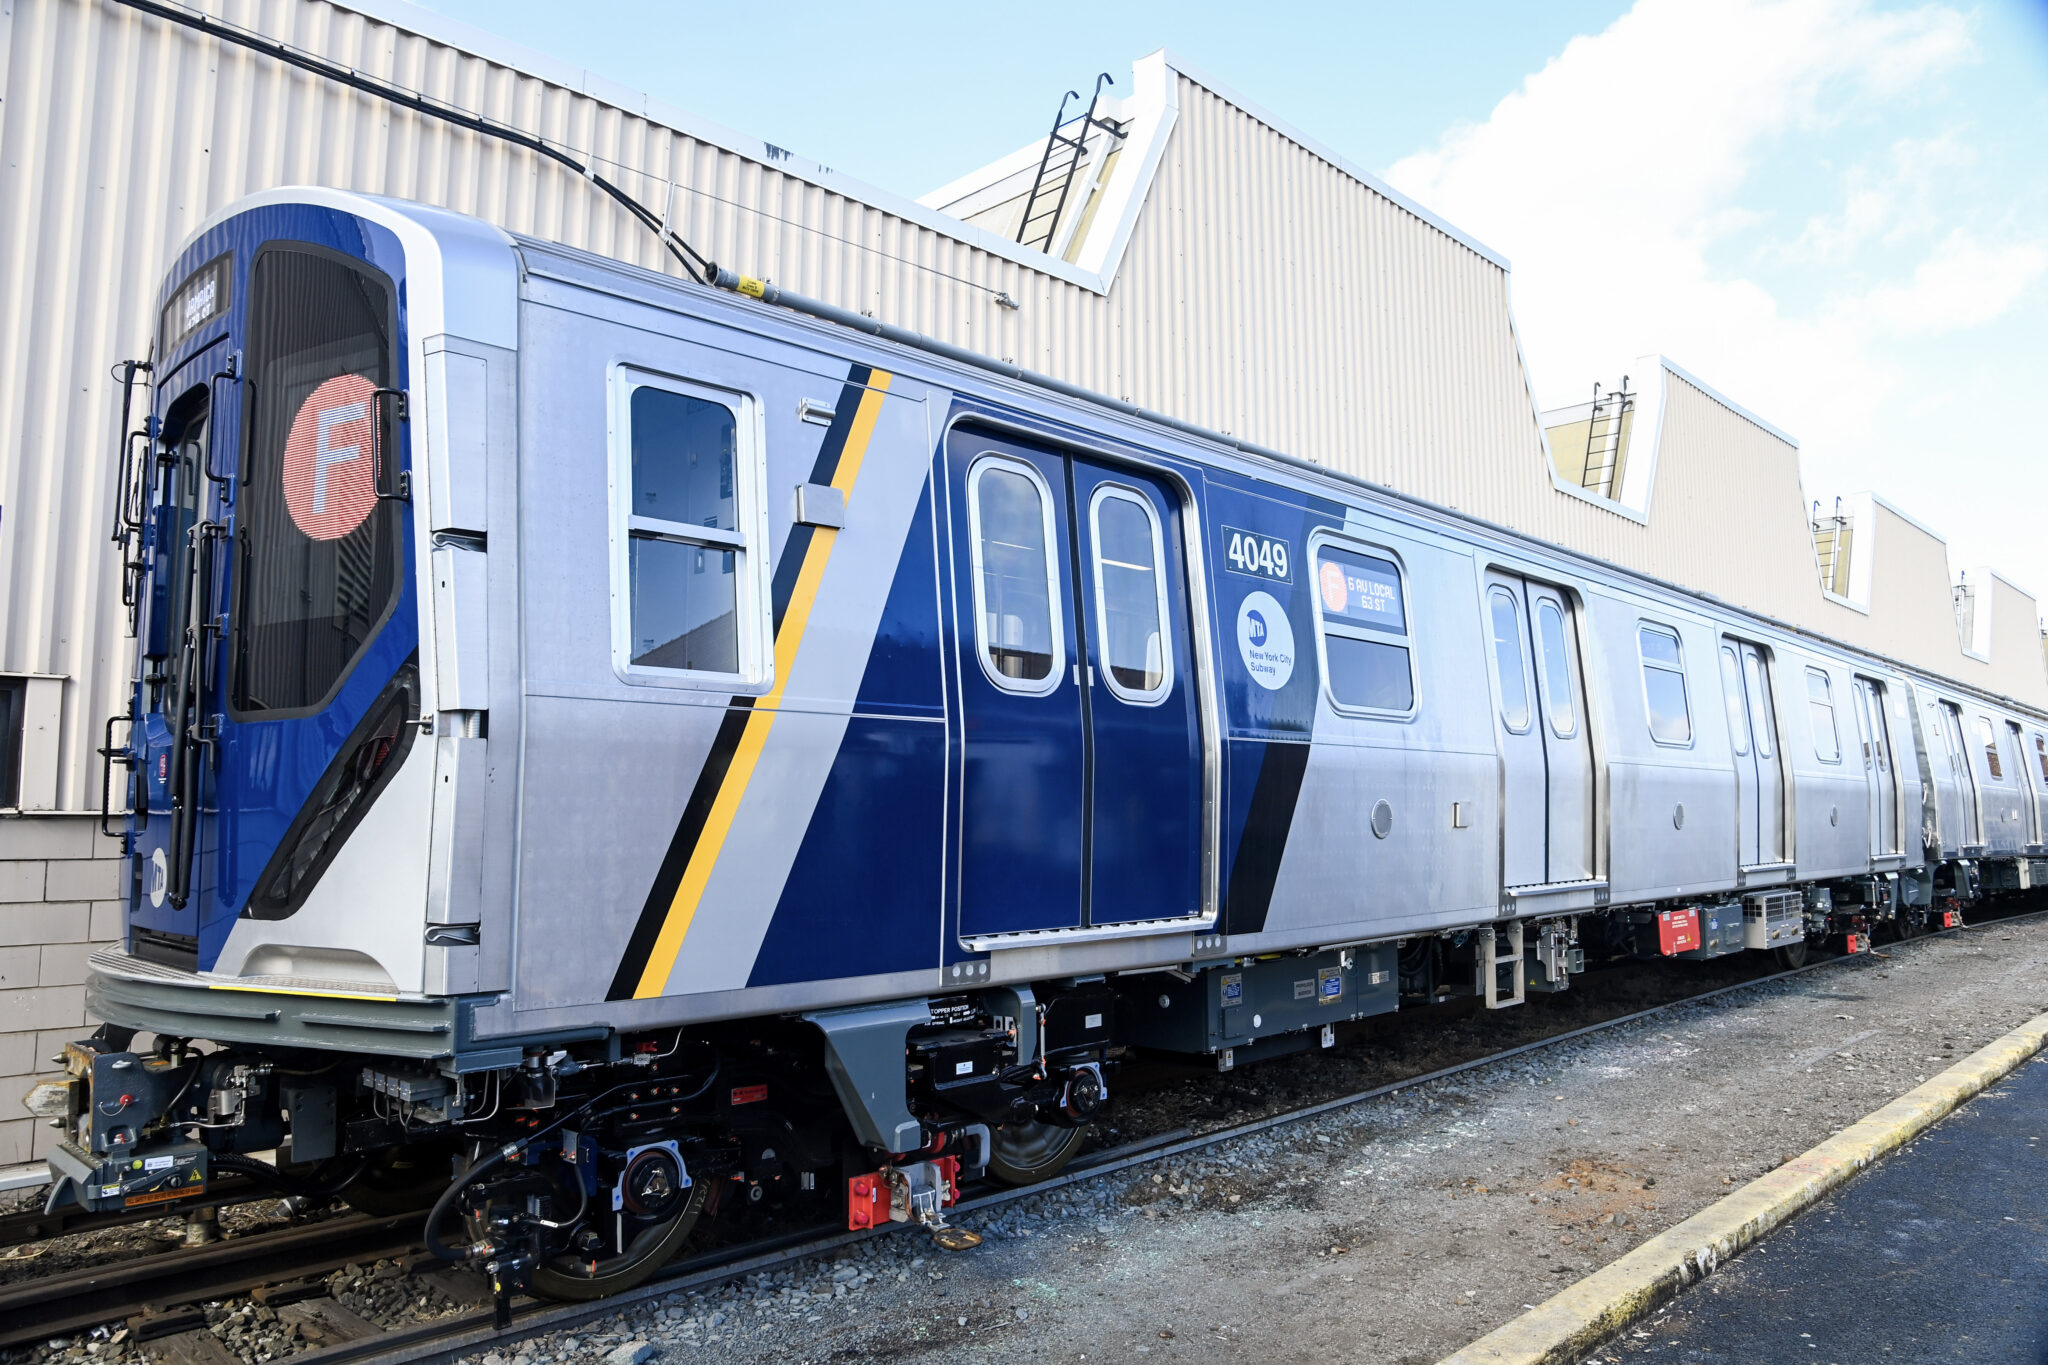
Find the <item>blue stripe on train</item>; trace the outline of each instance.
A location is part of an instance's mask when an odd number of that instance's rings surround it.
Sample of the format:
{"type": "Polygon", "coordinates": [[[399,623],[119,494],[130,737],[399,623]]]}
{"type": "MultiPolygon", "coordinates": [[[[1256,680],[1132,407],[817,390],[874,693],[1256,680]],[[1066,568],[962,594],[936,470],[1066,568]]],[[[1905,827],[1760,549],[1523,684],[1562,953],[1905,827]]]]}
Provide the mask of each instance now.
{"type": "Polygon", "coordinates": [[[936,967],[945,784],[943,701],[931,487],[928,481],[909,529],[851,718],[748,980],[752,987],[936,967]]]}

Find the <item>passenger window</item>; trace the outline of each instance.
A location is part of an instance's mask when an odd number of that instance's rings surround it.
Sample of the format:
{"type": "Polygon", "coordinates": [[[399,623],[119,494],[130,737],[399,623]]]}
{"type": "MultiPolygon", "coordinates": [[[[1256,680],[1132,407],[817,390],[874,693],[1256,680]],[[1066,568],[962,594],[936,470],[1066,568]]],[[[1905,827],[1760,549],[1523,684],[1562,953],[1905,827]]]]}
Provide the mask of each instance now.
{"type": "Polygon", "coordinates": [[[1974,722],[1984,746],[1986,761],[1990,778],[1997,781],[2003,781],[2001,759],[1994,729],[1990,720],[1982,716],[1977,716],[1974,722]]]}
{"type": "Polygon", "coordinates": [[[981,655],[992,680],[1009,690],[1040,693],[1056,689],[1064,651],[1051,547],[1054,543],[1049,494],[1029,466],[990,457],[977,464],[970,477],[969,501],[975,561],[975,591],[981,655]]]}
{"type": "Polygon", "coordinates": [[[1129,490],[1106,485],[1097,491],[1091,515],[1099,647],[1109,689],[1122,700],[1149,704],[1164,698],[1171,689],[1170,656],[1165,639],[1166,593],[1161,529],[1152,503],[1129,490]]]}
{"type": "Polygon", "coordinates": [[[1730,734],[1734,753],[1740,757],[1749,753],[1749,730],[1746,713],[1741,672],[1736,653],[1732,647],[1724,645],[1720,649],[1721,667],[1730,734]]]}
{"type": "Polygon", "coordinates": [[[1653,738],[1660,743],[1682,745],[1691,743],[1692,731],[1680,642],[1675,632],[1670,629],[1646,624],[1639,627],[1638,635],[1649,727],[1653,738]]]}
{"type": "Polygon", "coordinates": [[[2033,735],[2042,782],[2048,785],[2048,738],[2038,731],[2033,735]]]}
{"type": "Polygon", "coordinates": [[[1333,704],[1348,709],[1404,713],[1414,709],[1414,682],[1400,569],[1389,559],[1324,545],[1317,551],[1318,600],[1326,667],[1326,682],[1333,704]]]}
{"type": "Polygon", "coordinates": [[[1491,626],[1501,701],[1501,719],[1508,730],[1517,733],[1525,732],[1529,719],[1529,707],[1523,661],[1521,613],[1514,595],[1505,589],[1495,588],[1490,595],[1491,626]]]}
{"type": "Polygon", "coordinates": [[[1826,762],[1839,762],[1841,754],[1835,711],[1832,701],[1831,682],[1827,674],[1817,669],[1809,668],[1806,673],[1810,715],[1812,723],[1817,757],[1826,762]]]}
{"type": "Polygon", "coordinates": [[[738,411],[726,400],[638,381],[630,386],[626,406],[629,452],[626,526],[628,595],[629,667],[734,676],[743,673],[742,582],[750,576],[749,551],[740,513],[738,411]]]}
{"type": "Polygon", "coordinates": [[[1576,704],[1573,686],[1569,644],[1562,612],[1557,602],[1546,598],[1538,602],[1537,617],[1549,721],[1554,733],[1560,738],[1571,738],[1576,732],[1576,704]]]}

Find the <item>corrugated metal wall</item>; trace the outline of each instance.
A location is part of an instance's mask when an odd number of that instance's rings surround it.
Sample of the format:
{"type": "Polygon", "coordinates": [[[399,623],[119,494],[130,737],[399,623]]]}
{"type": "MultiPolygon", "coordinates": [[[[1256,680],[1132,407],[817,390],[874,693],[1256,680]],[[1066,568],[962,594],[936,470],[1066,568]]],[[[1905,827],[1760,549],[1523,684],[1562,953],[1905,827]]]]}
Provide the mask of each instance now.
{"type": "MultiPolygon", "coordinates": [[[[211,11],[232,22],[580,150],[657,211],[670,202],[681,230],[710,255],[804,292],[1453,504],[1558,534],[1528,510],[1553,502],[1508,318],[1500,268],[1189,80],[1179,81],[1182,117],[1114,286],[1106,297],[581,94],[317,0],[235,0],[211,11]],[[1015,313],[993,305],[998,289],[1023,302],[1015,313]]],[[[6,508],[0,667],[70,676],[59,799],[73,810],[93,799],[95,726],[119,706],[125,643],[101,527],[115,424],[108,365],[143,349],[159,275],[169,253],[210,212],[256,189],[307,181],[436,202],[525,231],[657,268],[666,262],[652,238],[578,176],[537,157],[102,0],[4,0],[6,96],[0,107],[0,334],[13,344],[0,362],[0,504],[6,508]]]]}
{"type": "MultiPolygon", "coordinates": [[[[1195,81],[1176,76],[1180,116],[1113,286],[1105,296],[584,94],[320,0],[222,0],[219,17],[580,151],[657,211],[665,209],[706,254],[800,291],[1325,463],[1796,620],[1813,621],[1818,604],[1794,460],[1781,443],[1675,382],[1649,528],[1553,491],[1508,312],[1503,269],[1195,81]],[[1735,553],[1719,529],[1740,525],[1748,548],[1735,553]],[[1787,525],[1756,535],[1758,509],[1787,525]],[[1014,313],[993,304],[995,290],[1022,302],[1014,313]]],[[[658,268],[668,263],[651,236],[578,176],[544,159],[103,0],[0,0],[6,87],[0,116],[0,466],[5,541],[0,551],[0,668],[69,676],[59,800],[74,810],[93,800],[95,726],[118,706],[125,646],[103,520],[114,428],[111,362],[141,352],[166,255],[211,211],[259,188],[312,182],[437,202],[524,231],[658,268]]]]}

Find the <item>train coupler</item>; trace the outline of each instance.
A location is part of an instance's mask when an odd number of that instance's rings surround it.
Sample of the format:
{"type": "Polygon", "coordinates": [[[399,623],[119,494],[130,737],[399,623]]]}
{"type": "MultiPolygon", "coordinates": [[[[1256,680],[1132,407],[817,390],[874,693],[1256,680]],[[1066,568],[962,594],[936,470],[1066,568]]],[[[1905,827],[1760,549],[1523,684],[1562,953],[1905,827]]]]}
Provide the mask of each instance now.
{"type": "Polygon", "coordinates": [[[942,1156],[889,1167],[848,1179],[848,1229],[869,1230],[895,1222],[910,1222],[928,1231],[941,1250],[967,1250],[981,1243],[980,1234],[949,1224],[943,1211],[959,1199],[960,1157],[942,1156]]]}

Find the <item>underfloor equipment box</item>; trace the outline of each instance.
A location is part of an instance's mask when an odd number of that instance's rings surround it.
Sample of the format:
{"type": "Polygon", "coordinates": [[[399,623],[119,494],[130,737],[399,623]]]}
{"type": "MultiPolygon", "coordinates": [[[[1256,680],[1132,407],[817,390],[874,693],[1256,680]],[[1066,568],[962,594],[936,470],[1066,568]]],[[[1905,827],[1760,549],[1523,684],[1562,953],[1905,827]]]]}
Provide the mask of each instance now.
{"type": "Polygon", "coordinates": [[[1394,1011],[1398,1006],[1398,952],[1391,944],[1307,954],[1241,959],[1232,963],[1206,967],[1189,974],[1153,973],[1120,981],[1124,994],[1123,1041],[1174,1052],[1209,1054],[1246,1046],[1256,1039],[1297,1032],[1394,1011]]]}
{"type": "Polygon", "coordinates": [[[1699,949],[1702,945],[1700,931],[1700,915],[1697,908],[1688,907],[1683,909],[1635,912],[1630,916],[1636,955],[1645,957],[1672,956],[1699,949]]]}
{"type": "Polygon", "coordinates": [[[1803,942],[1805,935],[1805,908],[1802,896],[1797,891],[1775,891],[1750,894],[1745,898],[1743,908],[1744,943],[1748,948],[1762,949],[1777,948],[1803,942]]]}
{"type": "Polygon", "coordinates": [[[1733,901],[1702,906],[1697,909],[1697,919],[1700,937],[1699,947],[1677,954],[1688,959],[1703,959],[1738,953],[1745,949],[1745,928],[1743,907],[1733,901]]]}

